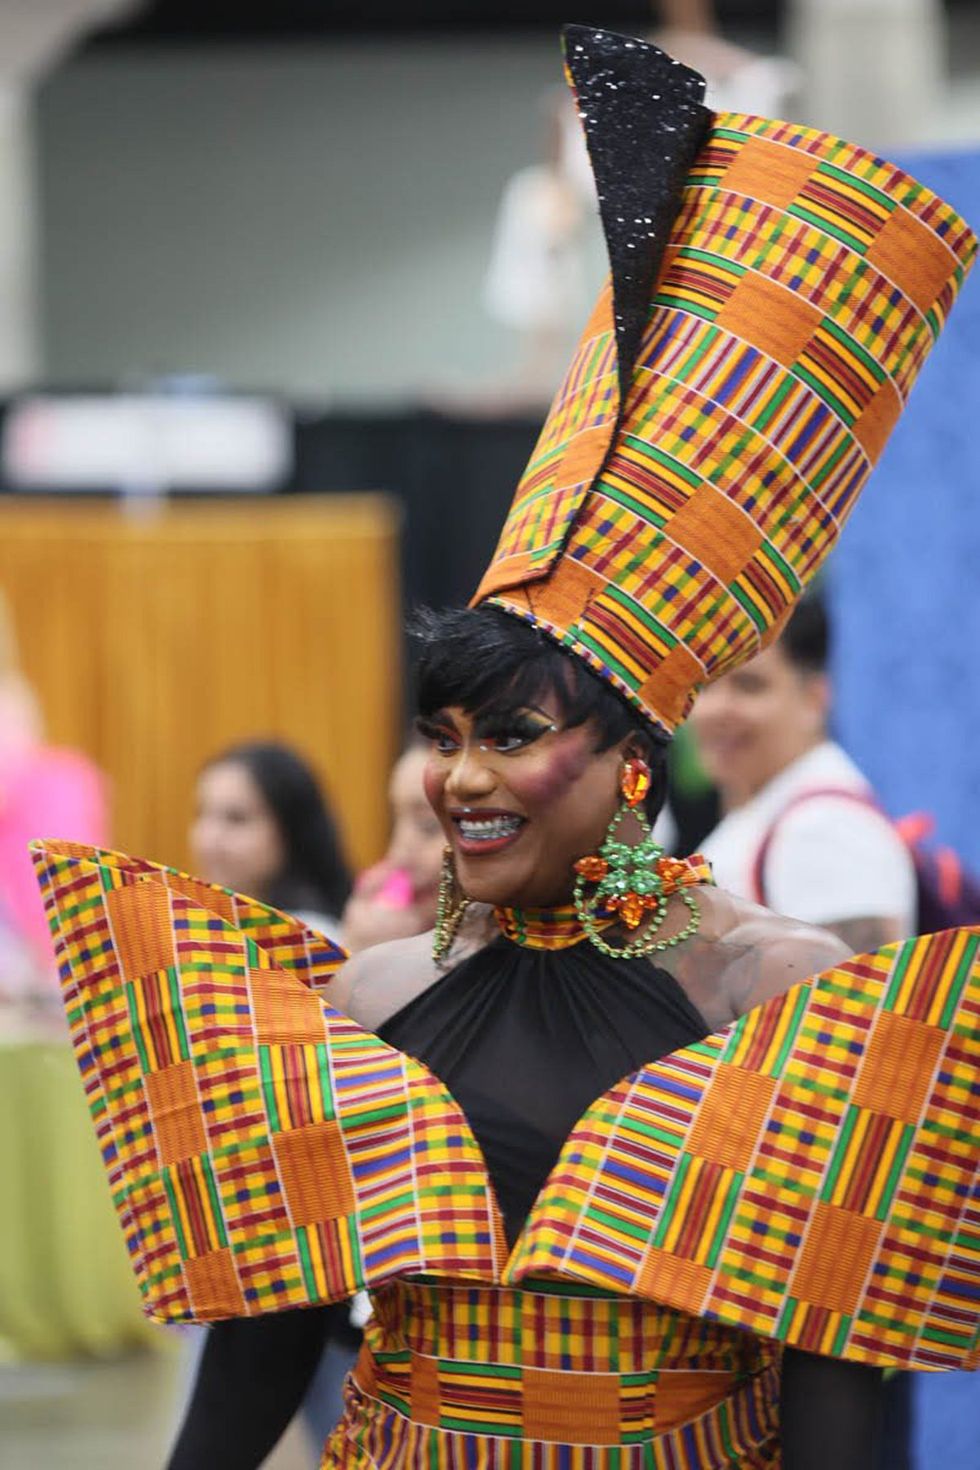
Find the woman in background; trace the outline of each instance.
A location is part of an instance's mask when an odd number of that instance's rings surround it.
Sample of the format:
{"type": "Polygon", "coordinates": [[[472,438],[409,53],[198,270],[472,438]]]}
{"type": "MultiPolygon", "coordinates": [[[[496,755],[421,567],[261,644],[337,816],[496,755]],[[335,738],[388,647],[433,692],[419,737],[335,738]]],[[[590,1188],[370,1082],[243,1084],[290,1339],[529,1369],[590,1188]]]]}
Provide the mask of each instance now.
{"type": "MultiPolygon", "coordinates": [[[[195,814],[189,836],[195,867],[207,880],[249,895],[299,916],[315,930],[336,938],[351,892],[351,878],[332,813],[315,773],[298,753],[277,741],[247,741],[232,746],[207,762],[198,776],[195,814]]],[[[340,1303],[315,1314],[324,1345],[321,1365],[303,1404],[303,1418],[318,1445],[339,1416],[341,1405],[340,1389],[360,1347],[361,1333],[351,1320],[350,1305],[340,1303]]],[[[255,1323],[236,1324],[244,1343],[235,1343],[239,1350],[248,1351],[255,1323]]]]}
{"type": "Polygon", "coordinates": [[[423,783],[428,751],[426,744],[417,737],[410,742],[392,769],[389,785],[391,836],[383,859],[359,875],[343,913],[342,941],[349,954],[373,945],[426,932],[434,926],[445,837],[426,796],[423,783]]]}
{"type": "Polygon", "coordinates": [[[307,924],[334,937],[352,884],[334,820],[315,774],[300,756],[287,746],[274,741],[249,741],[232,746],[206,763],[198,777],[196,813],[189,836],[196,867],[208,881],[242,892],[301,917],[307,924]]]}
{"type": "Polygon", "coordinates": [[[56,1020],[58,1034],[61,1030],[59,996],[49,926],[37,890],[27,845],[38,832],[57,830],[78,841],[106,845],[109,839],[109,795],[104,775],[84,751],[52,743],[46,732],[42,701],[21,667],[12,613],[0,588],[0,1030],[17,1019],[33,1022],[56,1020]]]}
{"type": "MultiPolygon", "coordinates": [[[[339,877],[349,886],[333,825],[314,775],[294,753],[279,745],[255,742],[234,747],[207,763],[199,776],[197,812],[190,836],[195,865],[204,878],[285,908],[332,936],[339,933],[351,953],[388,941],[425,933],[433,928],[446,838],[423,790],[429,743],[415,736],[393,767],[389,783],[391,835],[384,857],[362,873],[343,905],[339,877]]],[[[170,1466],[198,1463],[213,1452],[208,1435],[226,1420],[226,1406],[211,1390],[239,1364],[265,1363],[257,1384],[250,1382],[251,1411],[261,1416],[263,1398],[275,1399],[283,1376],[295,1378],[299,1393],[308,1380],[301,1415],[318,1450],[342,1413],[342,1386],[356,1355],[369,1306],[361,1292],[352,1303],[228,1324],[208,1341],[206,1369],[198,1374],[185,1426],[170,1466]],[[311,1378],[311,1363],[320,1360],[311,1378]]]]}
{"type": "MultiPolygon", "coordinates": [[[[384,858],[361,874],[353,890],[333,819],[314,773],[296,752],[279,743],[252,741],[233,746],[208,762],[198,778],[196,813],[189,837],[196,869],[209,881],[244,892],[293,913],[332,938],[341,935],[351,953],[382,942],[426,932],[434,923],[445,836],[424,795],[423,776],[428,747],[415,739],[397,761],[390,778],[391,836],[384,858]]],[[[340,1417],[342,1385],[360,1344],[364,1304],[356,1299],[349,1310],[346,1304],[328,1308],[307,1323],[323,1334],[323,1354],[303,1404],[303,1418],[318,1447],[340,1417]]],[[[248,1338],[256,1335],[255,1323],[239,1328],[248,1338]]]]}

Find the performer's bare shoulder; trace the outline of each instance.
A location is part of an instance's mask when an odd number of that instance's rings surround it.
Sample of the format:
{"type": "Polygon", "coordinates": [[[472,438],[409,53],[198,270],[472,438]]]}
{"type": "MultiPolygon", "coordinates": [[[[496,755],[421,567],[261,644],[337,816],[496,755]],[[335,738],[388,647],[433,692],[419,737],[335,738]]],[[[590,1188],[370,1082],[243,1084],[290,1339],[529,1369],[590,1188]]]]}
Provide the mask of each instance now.
{"type": "MultiPolygon", "coordinates": [[[[721,1028],[755,1006],[848,957],[849,949],[839,938],[825,930],[782,917],[716,888],[699,889],[700,927],[693,937],[657,955],[655,963],[671,971],[712,1030],[721,1028]]],[[[369,1031],[377,1031],[398,1012],[435,983],[447,970],[433,959],[431,932],[365,949],[347,962],[330,987],[329,1001],[369,1031]]],[[[485,945],[498,933],[490,909],[483,909],[469,913],[453,947],[451,963],[456,964],[485,945]]],[[[668,920],[676,932],[688,918],[687,910],[673,902],[668,920]]]]}
{"type": "Polygon", "coordinates": [[[676,977],[711,1029],[720,1028],[773,996],[784,993],[795,984],[837,964],[849,956],[849,947],[829,931],[778,915],[720,889],[705,887],[696,894],[702,920],[694,936],[656,960],[676,977]]]}
{"type": "Polygon", "coordinates": [[[329,987],[327,999],[365,1029],[376,1032],[399,1011],[423,993],[445,974],[447,969],[483,947],[499,933],[489,907],[474,905],[466,916],[453,946],[450,961],[440,965],[433,957],[433,935],[431,931],[408,938],[386,942],[359,952],[345,964],[329,987]]]}

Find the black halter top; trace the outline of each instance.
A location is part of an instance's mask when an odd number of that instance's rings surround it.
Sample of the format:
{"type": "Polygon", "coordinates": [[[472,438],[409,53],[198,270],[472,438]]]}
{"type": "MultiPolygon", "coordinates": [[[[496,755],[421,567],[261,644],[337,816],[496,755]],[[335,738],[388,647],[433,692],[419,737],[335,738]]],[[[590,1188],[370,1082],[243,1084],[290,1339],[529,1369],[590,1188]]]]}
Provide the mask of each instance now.
{"type": "Polygon", "coordinates": [[[708,1027],[675,978],[645,958],[617,959],[603,955],[588,942],[557,950],[529,948],[501,936],[453,968],[381,1027],[381,1039],[422,1061],[448,1088],[467,1117],[497,1193],[510,1243],[515,1241],[568,1136],[591,1103],[622,1078],[646,1064],[708,1035],[708,1027]]]}

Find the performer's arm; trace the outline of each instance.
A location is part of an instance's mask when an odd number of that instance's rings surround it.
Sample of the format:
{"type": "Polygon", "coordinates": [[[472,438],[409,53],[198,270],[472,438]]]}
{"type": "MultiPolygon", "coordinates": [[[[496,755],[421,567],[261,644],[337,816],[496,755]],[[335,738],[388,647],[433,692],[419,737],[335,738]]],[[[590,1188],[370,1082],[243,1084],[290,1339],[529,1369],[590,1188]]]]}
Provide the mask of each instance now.
{"type": "Polygon", "coordinates": [[[322,1306],[218,1323],[209,1330],[194,1388],[167,1470],[257,1470],[280,1439],[300,1405],[322,1355],[333,1308],[322,1306]]]}
{"type": "Polygon", "coordinates": [[[783,1357],[780,1414],[784,1470],[866,1470],[874,1464],[881,1408],[881,1373],[878,1369],[787,1349],[783,1357]]]}
{"type": "Polygon", "coordinates": [[[852,954],[862,954],[869,953],[887,944],[908,937],[899,916],[876,917],[829,920],[823,926],[842,939],[852,954]]]}

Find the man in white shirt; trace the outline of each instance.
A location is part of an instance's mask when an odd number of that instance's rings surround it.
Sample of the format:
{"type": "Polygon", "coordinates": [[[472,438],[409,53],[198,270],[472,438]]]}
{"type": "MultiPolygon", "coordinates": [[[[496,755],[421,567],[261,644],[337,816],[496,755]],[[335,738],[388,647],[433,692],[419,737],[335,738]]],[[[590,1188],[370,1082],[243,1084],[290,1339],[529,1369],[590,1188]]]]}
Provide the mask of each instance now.
{"type": "MultiPolygon", "coordinates": [[[[877,808],[870,785],[842,748],[827,737],[832,693],[828,673],[829,627],[820,594],[810,593],[799,604],[778,641],[754,660],[703,690],[690,717],[702,762],[720,793],[723,818],[699,847],[712,864],[717,885],[776,911],[835,931],[856,954],[916,932],[916,880],[911,856],[886,816],[877,808]]],[[[912,1408],[911,1376],[902,1374],[888,1381],[884,1407],[884,1444],[874,1470],[909,1470],[912,1408]]]]}
{"type": "Polygon", "coordinates": [[[700,847],[712,864],[717,885],[783,914],[834,930],[858,953],[915,932],[916,884],[911,856],[886,816],[877,808],[869,783],[842,749],[827,736],[831,691],[828,673],[829,629],[820,595],[810,594],[800,603],[778,642],[747,664],[703,690],[691,718],[703,765],[720,791],[723,819],[700,847]]]}

